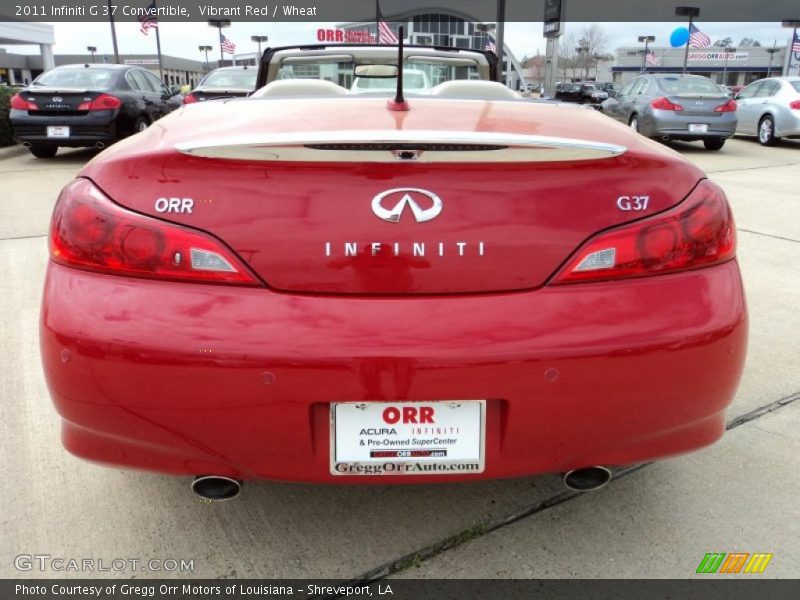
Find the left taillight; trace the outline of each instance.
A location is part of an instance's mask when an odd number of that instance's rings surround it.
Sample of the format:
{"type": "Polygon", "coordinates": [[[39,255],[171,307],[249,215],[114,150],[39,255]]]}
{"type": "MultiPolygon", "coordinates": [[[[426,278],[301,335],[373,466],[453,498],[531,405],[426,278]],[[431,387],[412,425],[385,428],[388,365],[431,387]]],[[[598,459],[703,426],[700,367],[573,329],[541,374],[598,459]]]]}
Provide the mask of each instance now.
{"type": "Polygon", "coordinates": [[[599,234],[585,243],[554,278],[552,284],[561,284],[618,279],[656,275],[689,270],[721,263],[735,257],[735,228],[732,214],[724,193],[718,186],[707,180],[702,180],[688,197],[677,206],[662,213],[599,234]]]}
{"type": "Polygon", "coordinates": [[[192,93],[187,93],[184,97],[182,101],[182,104],[188,104],[195,103],[199,101],[197,97],[192,93]]]}
{"type": "Polygon", "coordinates": [[[237,256],[220,241],[207,234],[130,211],[113,202],[88,179],[77,179],[63,189],[54,210],[50,232],[50,255],[53,261],[67,266],[111,274],[158,279],[245,285],[261,285],[237,256]]]}
{"type": "Polygon", "coordinates": [[[800,100],[796,100],[791,102],[790,101],[789,107],[790,109],[795,110],[800,110],[800,100]]]}
{"type": "Polygon", "coordinates": [[[732,99],[725,103],[714,108],[714,112],[722,113],[725,112],[735,112],[737,109],[737,103],[732,99]]]}
{"type": "Polygon", "coordinates": [[[11,97],[10,102],[10,108],[12,109],[30,111],[38,111],[38,105],[33,101],[27,99],[23,97],[18,93],[11,97]]]}
{"type": "Polygon", "coordinates": [[[76,110],[80,111],[114,110],[119,108],[122,106],[122,102],[118,97],[108,94],[102,93],[91,101],[87,101],[79,104],[76,110]]]}

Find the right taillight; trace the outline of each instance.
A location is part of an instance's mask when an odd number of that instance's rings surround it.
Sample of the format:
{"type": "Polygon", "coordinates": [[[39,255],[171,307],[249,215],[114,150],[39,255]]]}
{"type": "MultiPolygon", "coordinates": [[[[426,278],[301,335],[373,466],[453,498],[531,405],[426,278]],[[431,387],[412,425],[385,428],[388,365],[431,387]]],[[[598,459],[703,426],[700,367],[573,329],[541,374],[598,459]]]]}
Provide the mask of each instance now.
{"type": "Polygon", "coordinates": [[[791,102],[790,101],[789,108],[795,110],[800,110],[800,100],[796,100],[791,102]]]}
{"type": "Polygon", "coordinates": [[[735,256],[735,228],[732,214],[722,189],[707,180],[703,180],[681,204],[660,214],[598,234],[584,245],[555,277],[552,283],[563,284],[647,276],[683,271],[717,264],[730,260],[735,256]]]}
{"type": "Polygon", "coordinates": [[[11,97],[10,102],[10,108],[12,109],[30,111],[38,111],[38,105],[34,102],[23,97],[18,93],[11,97]]]}
{"type": "Polygon", "coordinates": [[[193,94],[189,93],[184,96],[184,97],[182,101],[183,104],[189,104],[198,102],[198,98],[193,94]]]}
{"type": "Polygon", "coordinates": [[[113,202],[88,179],[76,179],[62,191],[53,213],[50,234],[50,254],[53,261],[67,266],[105,273],[147,278],[247,285],[261,285],[240,259],[220,241],[205,233],[129,211],[113,202]]]}
{"type": "Polygon", "coordinates": [[[666,110],[679,112],[684,110],[684,108],[681,104],[674,103],[665,97],[660,97],[655,99],[650,103],[651,107],[657,109],[662,110],[666,110]]]}
{"type": "Polygon", "coordinates": [[[77,110],[82,111],[115,110],[122,106],[122,102],[118,97],[103,93],[90,101],[84,102],[78,105],[77,110]]]}
{"type": "Polygon", "coordinates": [[[721,105],[716,106],[713,110],[718,113],[729,112],[735,112],[737,109],[737,103],[732,99],[721,105]]]}

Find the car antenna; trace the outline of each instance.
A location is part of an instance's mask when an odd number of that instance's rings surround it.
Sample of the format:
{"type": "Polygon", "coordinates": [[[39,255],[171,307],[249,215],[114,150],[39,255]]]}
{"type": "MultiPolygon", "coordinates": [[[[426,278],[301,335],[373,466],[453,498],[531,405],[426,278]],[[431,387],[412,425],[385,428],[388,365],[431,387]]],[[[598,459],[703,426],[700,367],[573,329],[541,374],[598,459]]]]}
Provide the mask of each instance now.
{"type": "Polygon", "coordinates": [[[403,91],[403,81],[404,37],[404,26],[400,26],[398,32],[398,54],[399,52],[398,63],[397,88],[395,99],[388,102],[388,109],[392,111],[409,111],[410,107],[404,98],[403,91]]]}

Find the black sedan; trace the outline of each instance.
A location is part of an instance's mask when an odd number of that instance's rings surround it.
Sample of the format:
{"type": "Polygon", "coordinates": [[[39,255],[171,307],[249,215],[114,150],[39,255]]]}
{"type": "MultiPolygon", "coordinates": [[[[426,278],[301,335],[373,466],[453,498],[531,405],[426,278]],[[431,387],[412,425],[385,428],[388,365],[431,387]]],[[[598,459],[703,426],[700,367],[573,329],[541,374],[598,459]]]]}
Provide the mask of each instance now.
{"type": "Polygon", "coordinates": [[[159,78],[143,68],[124,65],[87,64],[60,66],[42,74],[29,86],[12,97],[10,115],[15,139],[26,146],[37,158],[53,158],[59,146],[104,148],[118,140],[143,130],[173,109],[167,102],[176,92],[162,83],[159,78]]]}
{"type": "Polygon", "coordinates": [[[187,104],[214,99],[249,96],[255,89],[257,70],[246,66],[224,67],[213,70],[201,80],[198,86],[183,98],[183,103],[187,104]]]}

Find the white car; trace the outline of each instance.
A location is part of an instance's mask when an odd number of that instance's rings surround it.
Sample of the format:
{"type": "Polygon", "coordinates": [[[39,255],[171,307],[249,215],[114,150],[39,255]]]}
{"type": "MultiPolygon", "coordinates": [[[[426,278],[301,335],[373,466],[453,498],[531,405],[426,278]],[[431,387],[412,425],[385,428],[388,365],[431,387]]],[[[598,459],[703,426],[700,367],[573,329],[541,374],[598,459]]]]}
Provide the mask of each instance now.
{"type": "Polygon", "coordinates": [[[762,79],[752,83],[739,92],[735,99],[737,103],[738,123],[736,130],[736,135],[756,135],[761,144],[767,146],[775,144],[781,137],[794,138],[800,137],[800,76],[762,79]]]}

